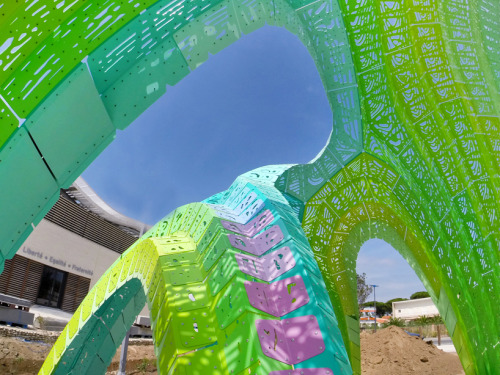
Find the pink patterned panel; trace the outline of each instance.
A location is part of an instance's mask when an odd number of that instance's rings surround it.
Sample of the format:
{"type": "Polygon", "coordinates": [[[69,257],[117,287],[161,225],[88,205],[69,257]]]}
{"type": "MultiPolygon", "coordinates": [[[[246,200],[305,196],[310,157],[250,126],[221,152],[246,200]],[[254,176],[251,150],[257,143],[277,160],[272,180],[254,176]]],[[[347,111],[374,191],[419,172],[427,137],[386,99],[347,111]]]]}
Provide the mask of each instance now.
{"type": "Polygon", "coordinates": [[[244,285],[247,293],[248,297],[250,303],[253,307],[265,312],[274,316],[278,316],[278,312],[276,304],[276,299],[274,295],[272,295],[271,289],[269,284],[262,283],[249,281],[245,281],[244,285]]]}
{"type": "Polygon", "coordinates": [[[254,238],[250,238],[245,236],[233,234],[228,234],[229,240],[232,246],[239,249],[253,254],[259,256],[266,252],[273,247],[279,243],[285,238],[278,224],[273,226],[254,238]]]}
{"type": "Polygon", "coordinates": [[[267,281],[268,276],[266,274],[262,260],[263,259],[252,256],[244,254],[234,254],[237,261],[240,271],[244,273],[252,276],[259,279],[267,281]]]}
{"type": "Polygon", "coordinates": [[[290,355],[294,364],[300,363],[321,353],[325,350],[325,346],[318,322],[314,315],[307,315],[300,317],[292,318],[283,320],[282,322],[286,337],[290,355]]]}
{"type": "Polygon", "coordinates": [[[333,375],[333,371],[331,369],[327,368],[299,368],[301,369],[289,370],[273,371],[268,374],[270,375],[333,375]]]}
{"type": "Polygon", "coordinates": [[[256,320],[256,327],[262,349],[265,355],[287,364],[297,364],[320,354],[325,350],[325,346],[316,317],[312,315],[298,317],[287,319],[281,321],[273,320],[256,320]]]}
{"type": "Polygon", "coordinates": [[[296,263],[292,253],[289,247],[285,246],[265,256],[260,258],[262,261],[264,270],[267,277],[267,281],[271,281],[275,279],[294,267],[296,263]]]}
{"type": "Polygon", "coordinates": [[[262,350],[265,355],[269,357],[285,363],[291,364],[287,346],[286,339],[282,325],[280,320],[256,320],[256,327],[262,350]]]}
{"type": "Polygon", "coordinates": [[[295,266],[295,261],[290,248],[285,246],[266,255],[260,258],[244,254],[235,254],[236,259],[240,270],[244,273],[265,281],[270,282],[291,269],[295,266]]]}
{"type": "Polygon", "coordinates": [[[264,212],[247,224],[242,224],[221,220],[221,224],[228,230],[235,232],[248,237],[252,237],[268,225],[274,220],[274,216],[270,210],[265,210],[264,212]]]}
{"type": "Polygon", "coordinates": [[[276,304],[278,313],[278,316],[283,316],[305,305],[309,302],[309,297],[303,280],[300,274],[292,277],[282,280],[270,284],[270,290],[276,304]]]}
{"type": "Polygon", "coordinates": [[[269,284],[249,281],[245,281],[245,288],[250,302],[252,306],[260,310],[275,316],[283,316],[295,310],[309,302],[309,297],[305,285],[301,276],[297,275],[292,277],[269,284]]]}

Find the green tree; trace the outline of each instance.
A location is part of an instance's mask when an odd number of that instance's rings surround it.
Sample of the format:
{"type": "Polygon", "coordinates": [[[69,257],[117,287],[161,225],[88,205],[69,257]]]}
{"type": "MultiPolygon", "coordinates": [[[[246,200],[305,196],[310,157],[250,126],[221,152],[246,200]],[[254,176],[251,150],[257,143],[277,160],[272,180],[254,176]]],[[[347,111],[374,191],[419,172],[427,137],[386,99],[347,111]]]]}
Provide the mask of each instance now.
{"type": "Polygon", "coordinates": [[[440,315],[436,315],[434,316],[429,318],[429,322],[432,324],[438,325],[440,324],[444,324],[444,322],[441,316],[440,315]]]}
{"type": "Polygon", "coordinates": [[[386,301],[387,304],[392,304],[394,302],[405,301],[409,299],[406,298],[396,298],[386,301]]]}
{"type": "Polygon", "coordinates": [[[414,292],[410,297],[410,299],[417,299],[426,298],[430,297],[429,293],[425,291],[414,292]]]}
{"type": "MultiPolygon", "coordinates": [[[[386,304],[388,303],[380,302],[376,301],[376,308],[377,316],[383,316],[391,313],[392,309],[392,305],[386,304]]],[[[363,307],[369,307],[373,306],[373,301],[369,301],[361,305],[363,307]]]]}
{"type": "Polygon", "coordinates": [[[430,323],[436,325],[437,333],[438,345],[441,345],[441,325],[445,323],[440,315],[437,315],[430,318],[430,323]]]}
{"type": "Polygon", "coordinates": [[[373,289],[372,287],[366,284],[366,274],[364,273],[362,274],[357,274],[357,293],[358,305],[361,306],[366,300],[368,296],[372,293],[373,289]]]}
{"type": "Polygon", "coordinates": [[[422,338],[423,336],[423,327],[428,325],[432,322],[431,321],[432,318],[425,315],[421,315],[423,316],[419,316],[415,321],[415,323],[419,328],[419,333],[422,338]]]}
{"type": "Polygon", "coordinates": [[[419,316],[415,321],[416,325],[420,326],[424,326],[430,324],[432,320],[432,318],[425,315],[421,315],[423,316],[419,316]]]}

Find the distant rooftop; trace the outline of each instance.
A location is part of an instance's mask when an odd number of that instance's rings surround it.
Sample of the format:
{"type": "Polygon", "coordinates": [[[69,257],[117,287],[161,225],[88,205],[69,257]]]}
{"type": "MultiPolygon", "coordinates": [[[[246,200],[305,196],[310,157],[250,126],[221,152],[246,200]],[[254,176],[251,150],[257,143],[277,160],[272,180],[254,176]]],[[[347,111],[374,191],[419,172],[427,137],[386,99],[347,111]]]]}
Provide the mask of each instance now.
{"type": "Polygon", "coordinates": [[[69,188],[64,190],[64,191],[74,202],[87,210],[92,212],[109,222],[114,224],[124,231],[136,237],[138,237],[151,228],[151,226],[142,222],[124,215],[115,210],[104,201],[88,184],[82,177],[78,177],[76,181],[69,188]]]}

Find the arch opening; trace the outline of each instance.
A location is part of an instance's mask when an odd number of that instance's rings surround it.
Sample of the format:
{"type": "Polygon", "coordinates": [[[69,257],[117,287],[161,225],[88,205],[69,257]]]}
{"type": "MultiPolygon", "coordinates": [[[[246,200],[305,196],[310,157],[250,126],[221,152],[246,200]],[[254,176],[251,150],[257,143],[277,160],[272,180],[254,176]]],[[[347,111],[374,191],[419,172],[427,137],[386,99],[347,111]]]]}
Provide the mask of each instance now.
{"type": "Polygon", "coordinates": [[[472,325],[481,324],[472,305],[465,302],[467,288],[461,286],[464,280],[456,277],[454,273],[461,273],[460,269],[452,262],[442,261],[447,253],[433,245],[437,242],[428,239],[433,233],[422,209],[425,202],[416,203],[406,189],[396,173],[388,180],[397,181],[396,186],[392,182],[386,183],[380,177],[394,172],[383,171],[383,163],[364,153],[359,159],[348,166],[346,172],[336,176],[315,195],[306,205],[303,223],[303,228],[316,254],[316,258],[322,271],[349,354],[355,373],[360,372],[359,341],[359,313],[356,295],[356,261],[359,250],[364,242],[371,238],[379,238],[385,240],[401,253],[418,275],[437,307],[446,325],[465,370],[469,371],[480,362],[472,359],[477,353],[466,343],[479,333],[468,328],[472,325]],[[406,191],[402,199],[398,194],[398,190],[406,191]],[[402,204],[406,201],[413,204],[402,204]]]}
{"type": "Polygon", "coordinates": [[[83,175],[103,199],[130,216],[144,215],[137,218],[150,223],[157,222],[165,213],[190,202],[200,201],[230,186],[235,176],[263,165],[299,163],[308,163],[325,144],[331,131],[332,113],[322,82],[309,52],[300,40],[286,29],[274,26],[265,26],[247,35],[210,58],[174,86],[168,87],[166,93],[148,108],[124,132],[118,131],[116,140],[89,166],[83,175]],[[160,207],[154,202],[156,196],[164,196],[164,201],[160,207]]]}
{"type": "MultiPolygon", "coordinates": [[[[425,287],[409,264],[399,252],[386,241],[378,238],[372,238],[363,243],[359,251],[356,263],[356,273],[361,274],[365,273],[367,284],[372,284],[379,285],[376,290],[377,302],[384,302],[396,298],[404,298],[409,299],[412,293],[425,290],[425,287]]],[[[369,298],[366,302],[370,302],[369,298]]]]}
{"type": "MultiPolygon", "coordinates": [[[[51,351],[45,363],[50,364],[58,358],[58,364],[52,373],[61,375],[74,374],[93,374],[104,373],[110,364],[113,356],[139,313],[142,309],[146,300],[146,296],[142,283],[136,278],[132,278],[107,296],[101,306],[91,313],[88,309],[92,307],[93,297],[100,292],[99,288],[94,289],[87,298],[61,334],[64,340],[58,340],[55,349],[51,351]],[[65,348],[66,341],[70,342],[65,348]]],[[[107,285],[100,285],[100,289],[106,289],[107,285]]]]}
{"type": "MultiPolygon", "coordinates": [[[[491,98],[499,96],[493,85],[485,89],[492,74],[482,43],[473,44],[466,59],[479,75],[469,75],[462,50],[455,47],[450,35],[489,24],[485,13],[495,14],[496,10],[473,5],[467,8],[447,7],[441,2],[410,7],[377,7],[376,1],[352,8],[343,2],[314,3],[301,7],[300,3],[279,1],[256,8],[227,1],[212,4],[189,15],[170,9],[158,12],[165,2],[146,1],[113,8],[97,2],[90,8],[79,5],[39,13],[38,17],[61,21],[61,25],[29,31],[38,37],[20,41],[27,35],[21,30],[33,21],[27,17],[17,17],[24,10],[19,3],[6,8],[6,36],[11,31],[19,38],[12,47],[12,59],[3,68],[0,109],[8,129],[1,139],[8,139],[1,151],[0,177],[6,176],[2,206],[9,215],[0,219],[6,234],[1,239],[1,261],[12,256],[18,246],[53,204],[60,187],[67,187],[112,139],[117,129],[122,129],[160,95],[168,82],[176,82],[209,56],[238,39],[242,34],[269,22],[290,28],[315,51],[315,45],[326,48],[314,54],[320,66],[330,64],[322,71],[329,98],[341,109],[334,112],[334,130],[328,146],[314,164],[289,169],[276,182],[276,187],[309,205],[304,217],[309,218],[314,210],[325,220],[319,225],[304,223],[305,232],[326,236],[312,241],[318,251],[327,244],[338,250],[348,241],[355,222],[374,221],[378,212],[412,249],[447,320],[454,328],[454,340],[466,373],[484,373],[498,367],[498,277],[498,172],[493,144],[498,140],[498,105],[491,105],[491,98]],[[358,172],[361,164],[346,166],[365,149],[395,167],[381,179],[358,172]],[[120,44],[132,29],[132,42],[152,50],[135,51],[134,58],[109,57],[119,50],[105,49],[120,44]],[[327,188],[345,188],[344,195],[327,203],[315,194],[334,176],[336,180],[327,188]],[[60,111],[83,99],[82,92],[95,111],[67,113],[60,111]],[[367,148],[362,148],[361,113],[370,123],[365,126],[367,148]],[[155,28],[157,40],[148,40],[148,26],[165,16],[155,28]],[[429,66],[414,61],[435,61],[437,55],[442,65],[429,66]],[[27,174],[38,184],[27,184],[19,171],[27,174]],[[147,83],[134,73],[143,73],[152,77],[147,83]],[[79,63],[87,53],[90,57],[88,67],[79,63]],[[336,71],[340,57],[350,60],[336,71]],[[208,22],[222,14],[225,22],[208,22]],[[27,122],[17,129],[20,117],[26,117],[27,122]],[[164,74],[165,65],[179,67],[164,74]],[[100,22],[93,23],[109,10],[109,14],[100,22]],[[23,205],[17,204],[17,197],[23,197],[23,205]],[[99,63],[109,64],[100,72],[99,63]],[[412,33],[415,26],[425,32],[412,33]],[[361,112],[356,79],[362,101],[361,112]],[[449,79],[435,82],[440,75],[449,79]],[[153,50],[158,43],[166,48],[153,50]],[[388,32],[396,38],[383,38],[388,32]],[[78,39],[89,40],[83,46],[78,39]]],[[[332,287],[332,297],[351,309],[352,303],[337,295],[332,287]]],[[[343,262],[350,267],[349,258],[327,258],[330,263],[343,262]]],[[[352,338],[346,316],[344,337],[352,338]]],[[[1,52],[9,48],[14,39],[9,37],[1,52]]],[[[474,40],[482,37],[472,33],[474,40]]]]}

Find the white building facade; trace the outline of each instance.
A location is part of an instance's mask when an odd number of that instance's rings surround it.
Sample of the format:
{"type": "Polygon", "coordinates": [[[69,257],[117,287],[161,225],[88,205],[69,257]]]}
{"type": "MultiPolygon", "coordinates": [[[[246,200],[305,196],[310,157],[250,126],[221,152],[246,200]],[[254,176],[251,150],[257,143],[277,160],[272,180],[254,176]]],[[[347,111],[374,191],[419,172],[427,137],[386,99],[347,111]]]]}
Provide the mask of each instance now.
{"type": "MultiPolygon", "coordinates": [[[[4,270],[0,276],[0,293],[4,298],[11,297],[28,301],[33,304],[50,307],[73,313],[92,287],[117,258],[139,238],[142,233],[149,229],[149,226],[120,214],[107,205],[80,177],[69,189],[61,191],[60,199],[33,231],[12,259],[6,261],[4,270]]],[[[2,300],[0,295],[0,305],[2,300]]]]}
{"type": "Polygon", "coordinates": [[[439,312],[437,308],[430,297],[429,298],[425,298],[409,300],[394,302],[392,303],[393,311],[393,317],[401,319],[407,321],[414,320],[421,316],[425,316],[430,317],[439,315],[439,312]]]}

